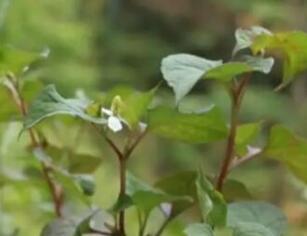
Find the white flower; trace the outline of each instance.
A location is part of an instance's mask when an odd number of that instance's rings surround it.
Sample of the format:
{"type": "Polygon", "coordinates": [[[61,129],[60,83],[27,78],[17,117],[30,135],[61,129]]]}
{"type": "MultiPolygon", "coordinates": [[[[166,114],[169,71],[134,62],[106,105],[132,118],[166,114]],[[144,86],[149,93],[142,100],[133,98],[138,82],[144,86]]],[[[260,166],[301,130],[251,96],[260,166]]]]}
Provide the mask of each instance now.
{"type": "MultiPolygon", "coordinates": [[[[122,130],[124,126],[124,124],[130,127],[127,121],[118,115],[114,115],[113,111],[109,109],[103,108],[101,108],[101,113],[106,115],[108,117],[107,120],[107,124],[108,128],[112,130],[114,132],[118,132],[122,130]]],[[[146,130],[147,126],[147,124],[142,122],[139,122],[139,125],[140,131],[144,132],[146,130]]]]}
{"type": "Polygon", "coordinates": [[[101,111],[102,113],[107,115],[108,116],[107,123],[108,128],[112,130],[114,132],[122,131],[123,127],[124,120],[119,117],[114,115],[112,111],[108,109],[102,108],[101,111]]]}

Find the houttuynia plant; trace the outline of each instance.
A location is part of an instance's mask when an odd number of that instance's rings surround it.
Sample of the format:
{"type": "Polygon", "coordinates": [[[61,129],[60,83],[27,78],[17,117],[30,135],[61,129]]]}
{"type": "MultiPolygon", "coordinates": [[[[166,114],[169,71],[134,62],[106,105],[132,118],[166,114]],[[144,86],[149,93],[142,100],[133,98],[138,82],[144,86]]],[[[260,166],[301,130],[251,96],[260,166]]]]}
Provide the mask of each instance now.
{"type": "MultiPolygon", "coordinates": [[[[173,90],[175,95],[175,106],[171,107],[162,104],[153,106],[153,101],[157,87],[147,92],[139,92],[129,89],[116,89],[94,100],[80,92],[73,98],[65,98],[59,94],[54,85],[47,85],[36,97],[35,92],[42,87],[41,82],[27,78],[28,71],[39,65],[40,61],[47,56],[46,52],[39,54],[18,50],[12,47],[3,47],[0,52],[1,98],[5,102],[1,121],[23,120],[23,127],[19,136],[23,137],[27,134],[31,143],[26,146],[36,161],[29,161],[32,169],[37,171],[30,176],[44,181],[49,190],[55,218],[42,229],[41,236],[125,235],[156,236],[162,235],[170,222],[193,206],[197,206],[201,214],[199,221],[189,225],[183,230],[182,235],[193,236],[207,236],[218,235],[219,229],[228,229],[229,235],[238,236],[281,236],[287,234],[287,220],[281,210],[269,203],[253,200],[243,183],[227,178],[233,169],[238,168],[248,161],[264,158],[272,158],[283,163],[301,180],[307,182],[307,140],[295,135],[288,129],[279,124],[272,125],[266,143],[262,146],[251,145],[261,131],[261,122],[240,123],[240,109],[245,93],[255,73],[269,74],[274,64],[273,56],[280,55],[283,62],[283,78],[277,91],[289,84],[296,76],[307,68],[307,34],[300,32],[289,32],[273,33],[261,27],[256,26],[249,29],[238,29],[235,34],[236,42],[230,61],[211,60],[188,54],[178,54],[167,56],[162,60],[161,69],[164,79],[173,90]],[[202,144],[225,140],[225,151],[221,161],[220,167],[216,173],[206,173],[201,169],[193,171],[182,171],[159,180],[154,185],[150,185],[139,179],[127,170],[127,164],[136,148],[147,133],[153,133],[167,138],[184,141],[193,144],[202,144]],[[90,196],[96,191],[92,176],[102,162],[100,150],[95,143],[107,143],[117,158],[119,178],[119,191],[117,200],[107,209],[101,209],[92,202],[90,196]],[[229,121],[223,116],[218,107],[214,105],[200,111],[185,113],[179,104],[198,82],[211,79],[224,85],[228,92],[231,105],[229,121]],[[130,225],[126,222],[128,208],[135,208],[138,214],[138,231],[131,234],[130,225]],[[147,227],[154,209],[159,209],[164,215],[165,221],[161,223],[154,223],[155,229],[147,227]],[[71,203],[72,197],[84,203],[86,209],[82,208],[82,215],[71,203]],[[71,116],[79,121],[78,125],[69,119],[52,118],[59,115],[71,116]],[[75,139],[69,140],[64,136],[69,133],[73,133],[75,139]]],[[[3,170],[0,174],[0,183],[15,183],[3,170]]],[[[105,192],[114,186],[103,186],[105,192]]]]}

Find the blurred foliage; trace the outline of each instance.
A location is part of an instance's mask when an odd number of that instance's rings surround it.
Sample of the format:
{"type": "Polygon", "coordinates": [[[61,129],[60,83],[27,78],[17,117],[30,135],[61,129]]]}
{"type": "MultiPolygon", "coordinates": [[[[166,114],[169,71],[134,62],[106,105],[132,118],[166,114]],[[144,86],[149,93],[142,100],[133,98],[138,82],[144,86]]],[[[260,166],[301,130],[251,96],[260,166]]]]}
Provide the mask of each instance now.
{"type": "MultiPolygon", "coordinates": [[[[35,71],[24,75],[27,80],[22,87],[29,103],[42,88],[42,84],[33,80],[37,78],[47,83],[55,83],[61,92],[68,96],[73,94],[80,87],[91,95],[101,97],[102,90],[115,87],[119,83],[142,89],[154,87],[161,79],[159,72],[161,58],[173,53],[184,52],[215,59],[221,58],[228,59],[235,40],[233,34],[235,28],[253,25],[263,25],[274,31],[292,29],[307,30],[307,0],[256,0],[252,1],[202,0],[52,0],[0,0],[0,44],[37,52],[50,48],[49,59],[41,62],[35,71]]],[[[33,155],[24,148],[30,143],[27,134],[17,137],[22,126],[15,107],[7,98],[8,94],[1,87],[0,95],[1,111],[0,122],[0,235],[13,235],[16,231],[23,235],[39,235],[40,230],[52,217],[52,207],[49,200],[49,194],[39,169],[39,165],[33,155]],[[2,122],[10,117],[11,122],[2,122]]],[[[242,122],[251,122],[264,118],[268,121],[263,124],[264,132],[268,132],[270,125],[277,122],[282,122],[306,138],[307,130],[307,90],[306,79],[295,81],[293,85],[277,94],[270,91],[279,84],[281,76],[281,65],[278,63],[269,79],[257,74],[244,102],[241,115],[242,122]]],[[[291,176],[282,168],[269,160],[263,160],[247,164],[245,169],[235,171],[232,177],[245,183],[256,198],[262,198],[276,203],[284,209],[291,224],[289,235],[302,236],[306,235],[307,205],[307,187],[291,176]]],[[[211,146],[194,146],[157,138],[153,135],[149,135],[135,153],[129,168],[138,175],[145,176],[146,182],[154,183],[161,175],[167,175],[178,169],[184,170],[194,169],[205,162],[204,168],[209,172],[216,169],[218,161],[223,153],[221,141],[211,146]]],[[[109,208],[114,204],[118,188],[115,162],[109,149],[101,141],[100,137],[89,132],[89,127],[80,128],[80,122],[64,118],[60,121],[51,119],[40,127],[41,132],[48,134],[51,153],[53,147],[69,149],[77,147],[78,151],[95,157],[101,155],[104,163],[95,173],[95,179],[98,187],[92,199],[99,206],[109,208]],[[59,147],[59,143],[65,143],[65,147],[59,147]],[[115,186],[111,190],[108,186],[115,186]]],[[[206,105],[217,104],[225,115],[230,115],[227,92],[207,81],[195,88],[192,94],[185,98],[180,105],[181,110],[201,110],[206,105]]],[[[198,213],[192,210],[171,224],[165,235],[180,235],[184,228],[183,223],[198,217],[198,213]]],[[[83,199],[79,198],[77,185],[72,201],[77,202],[79,207],[67,206],[67,212],[80,212],[85,208],[83,199]]],[[[170,104],[174,104],[169,90],[162,86],[158,96],[154,102],[158,105],[163,98],[170,104]]],[[[131,228],[130,233],[136,231],[136,212],[129,210],[131,228]]],[[[153,216],[158,223],[164,218],[158,211],[153,216]]],[[[255,142],[264,143],[261,135],[255,142]]]]}

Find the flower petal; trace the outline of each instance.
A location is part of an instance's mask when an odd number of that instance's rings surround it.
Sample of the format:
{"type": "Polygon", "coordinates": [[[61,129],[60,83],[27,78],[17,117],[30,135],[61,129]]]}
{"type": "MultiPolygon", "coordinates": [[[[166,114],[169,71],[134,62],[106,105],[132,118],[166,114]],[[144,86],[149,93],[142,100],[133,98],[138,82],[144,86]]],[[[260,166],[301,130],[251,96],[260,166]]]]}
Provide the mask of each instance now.
{"type": "Polygon", "coordinates": [[[113,112],[110,110],[102,107],[101,110],[101,112],[109,116],[113,116],[113,112]]]}
{"type": "Polygon", "coordinates": [[[108,126],[113,132],[117,132],[123,129],[123,126],[119,118],[118,118],[114,116],[110,116],[108,119],[108,126]]]}

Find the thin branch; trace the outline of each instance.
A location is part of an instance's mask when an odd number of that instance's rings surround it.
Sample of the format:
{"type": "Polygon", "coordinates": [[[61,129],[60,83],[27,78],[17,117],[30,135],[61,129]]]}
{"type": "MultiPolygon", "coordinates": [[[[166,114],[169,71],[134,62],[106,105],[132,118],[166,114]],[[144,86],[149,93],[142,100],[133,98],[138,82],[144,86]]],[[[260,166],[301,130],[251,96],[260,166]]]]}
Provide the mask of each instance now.
{"type": "Polygon", "coordinates": [[[161,236],[163,232],[168,225],[171,221],[171,218],[167,218],[163,223],[155,235],[156,236],[161,236]]]}
{"type": "Polygon", "coordinates": [[[100,130],[98,126],[93,123],[91,123],[91,124],[94,129],[99,135],[105,139],[108,144],[116,154],[117,155],[119,159],[123,159],[123,154],[122,152],[110,138],[102,132],[100,130]]]}
{"type": "Polygon", "coordinates": [[[110,146],[117,155],[119,159],[123,159],[123,155],[124,156],[122,152],[120,150],[111,139],[106,136],[104,136],[105,139],[110,146]]]}
{"type": "Polygon", "coordinates": [[[235,154],[235,141],[237,129],[238,121],[238,117],[242,100],[245,90],[246,85],[247,85],[250,78],[250,77],[249,73],[245,78],[243,78],[237,86],[235,85],[232,86],[231,91],[232,100],[231,115],[230,128],[229,135],[227,140],[227,144],[225,152],[225,156],[223,161],[218,175],[216,184],[216,188],[218,191],[222,191],[222,188],[225,180],[229,172],[229,169],[235,154]]]}
{"type": "Polygon", "coordinates": [[[94,229],[91,229],[90,232],[92,234],[108,235],[112,235],[112,233],[107,232],[94,229]]]}
{"type": "MultiPolygon", "coordinates": [[[[62,215],[61,211],[63,202],[63,193],[62,188],[61,188],[54,183],[49,174],[50,170],[50,169],[47,165],[47,164],[42,161],[40,161],[42,168],[42,170],[45,180],[46,181],[52,196],[54,207],[55,213],[57,217],[61,217],[62,215]]],[[[13,75],[7,75],[8,80],[4,82],[10,92],[13,98],[23,117],[27,116],[27,106],[25,101],[20,92],[19,88],[19,84],[16,79],[13,75]]],[[[28,129],[29,136],[32,144],[33,148],[40,147],[41,147],[41,145],[39,141],[38,141],[36,137],[33,129],[28,129]]]]}
{"type": "Polygon", "coordinates": [[[126,158],[129,158],[132,153],[137,146],[140,142],[145,136],[147,133],[147,129],[141,133],[137,138],[133,144],[129,147],[125,153],[126,158]]]}
{"type": "Polygon", "coordinates": [[[139,236],[144,236],[146,230],[147,222],[148,224],[149,214],[146,215],[144,220],[142,220],[141,214],[140,212],[138,213],[139,217],[139,222],[140,226],[139,231],[139,236]]]}
{"type": "MultiPolygon", "coordinates": [[[[126,194],[126,177],[127,168],[126,164],[127,159],[123,156],[123,158],[121,159],[119,159],[119,163],[120,179],[120,187],[119,198],[123,198],[126,194]]],[[[119,232],[121,236],[125,236],[126,235],[125,230],[125,210],[121,210],[119,213],[119,232]]]]}
{"type": "Polygon", "coordinates": [[[243,157],[239,158],[238,157],[234,158],[233,162],[232,163],[229,168],[229,172],[234,169],[243,164],[252,160],[258,156],[264,151],[260,149],[258,151],[251,153],[249,153],[243,157]]]}

